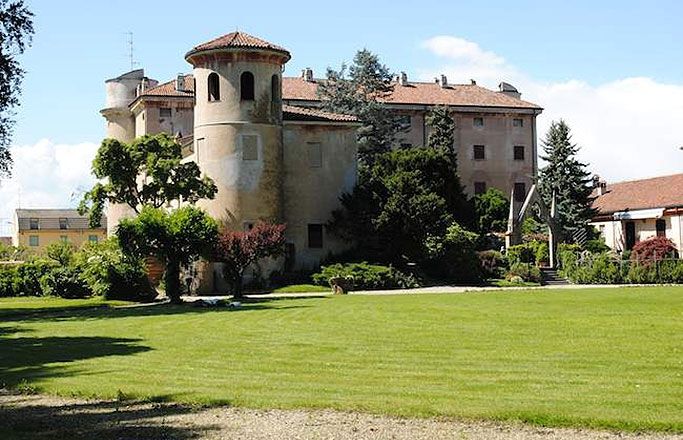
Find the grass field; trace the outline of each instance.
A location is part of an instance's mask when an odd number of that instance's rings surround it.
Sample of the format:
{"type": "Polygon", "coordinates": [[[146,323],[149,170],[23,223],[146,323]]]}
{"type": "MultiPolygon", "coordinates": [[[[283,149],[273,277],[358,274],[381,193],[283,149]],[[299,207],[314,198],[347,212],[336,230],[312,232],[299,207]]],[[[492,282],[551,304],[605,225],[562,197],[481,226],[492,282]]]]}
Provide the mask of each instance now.
{"type": "MultiPolygon", "coordinates": [[[[324,298],[276,300],[248,304],[236,311],[158,305],[143,308],[71,310],[28,315],[5,315],[0,324],[0,383],[55,394],[106,397],[125,396],[196,403],[227,404],[269,408],[322,407],[411,416],[447,416],[522,421],[539,425],[600,427],[628,430],[663,430],[683,433],[683,287],[488,292],[450,295],[345,296],[324,298]]],[[[17,308],[10,302],[0,302],[0,308],[17,308]]]]}

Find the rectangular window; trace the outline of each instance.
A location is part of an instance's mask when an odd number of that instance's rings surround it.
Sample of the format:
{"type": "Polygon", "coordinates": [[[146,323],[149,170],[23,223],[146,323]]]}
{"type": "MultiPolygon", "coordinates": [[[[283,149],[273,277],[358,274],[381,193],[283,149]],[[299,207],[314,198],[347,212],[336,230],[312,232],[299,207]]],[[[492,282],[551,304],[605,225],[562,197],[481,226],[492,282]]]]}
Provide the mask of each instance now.
{"type": "Polygon", "coordinates": [[[59,218],[59,229],[63,230],[68,229],[68,219],[66,218],[59,218]]]}
{"type": "Polygon", "coordinates": [[[309,166],[313,168],[317,168],[322,167],[322,147],[320,142],[308,142],[307,145],[309,166]]]}
{"type": "Polygon", "coordinates": [[[323,224],[308,224],[308,248],[323,248],[323,224]]]}
{"type": "Polygon", "coordinates": [[[97,235],[89,235],[88,237],[88,241],[91,243],[95,244],[98,243],[99,239],[97,235]]]}
{"type": "Polygon", "coordinates": [[[258,139],[256,135],[242,135],[241,140],[242,138],[243,160],[258,160],[258,139]]]}
{"type": "Polygon", "coordinates": [[[656,235],[659,237],[666,237],[666,221],[663,219],[657,219],[656,222],[656,235]]]}
{"type": "Polygon", "coordinates": [[[29,235],[29,246],[34,247],[40,246],[39,245],[39,236],[35,235],[31,235],[30,237],[29,235]]]}
{"type": "Polygon", "coordinates": [[[482,194],[486,192],[486,182],[481,181],[478,181],[474,182],[474,191],[475,195],[482,194]]]}
{"type": "Polygon", "coordinates": [[[485,160],[486,156],[485,151],[485,146],[483,145],[474,145],[473,148],[473,156],[474,160],[485,160]]]}
{"type": "Polygon", "coordinates": [[[31,230],[38,230],[39,228],[39,219],[35,218],[30,218],[29,221],[29,225],[31,230]]]}
{"type": "Polygon", "coordinates": [[[401,126],[405,128],[409,128],[411,125],[412,119],[410,115],[400,115],[398,118],[398,120],[401,126]]]}
{"type": "Polygon", "coordinates": [[[524,202],[526,197],[526,188],[525,183],[521,182],[518,182],[514,184],[514,198],[516,202],[524,202]]]}
{"type": "Polygon", "coordinates": [[[519,161],[524,161],[525,159],[525,147],[523,146],[514,146],[514,160],[519,161]]]}
{"type": "Polygon", "coordinates": [[[483,127],[484,125],[484,118],[482,117],[477,117],[473,118],[473,126],[476,127],[483,127]]]}
{"type": "Polygon", "coordinates": [[[64,235],[61,235],[60,237],[60,241],[65,243],[68,242],[68,236],[64,235]]]}
{"type": "Polygon", "coordinates": [[[172,109],[170,108],[159,108],[160,118],[170,118],[172,115],[172,109]]]}
{"type": "Polygon", "coordinates": [[[514,118],[512,122],[513,127],[523,127],[523,119],[519,118],[514,118]]]}

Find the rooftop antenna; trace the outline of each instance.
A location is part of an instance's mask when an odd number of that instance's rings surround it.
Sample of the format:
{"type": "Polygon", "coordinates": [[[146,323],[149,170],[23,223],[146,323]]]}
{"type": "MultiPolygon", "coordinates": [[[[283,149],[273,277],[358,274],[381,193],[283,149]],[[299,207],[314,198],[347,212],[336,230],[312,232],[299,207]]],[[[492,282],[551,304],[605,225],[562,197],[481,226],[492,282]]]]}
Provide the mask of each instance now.
{"type": "Polygon", "coordinates": [[[128,38],[127,45],[128,43],[128,56],[130,64],[130,69],[131,71],[135,69],[135,67],[140,64],[134,59],[134,47],[133,32],[127,32],[128,38]]]}

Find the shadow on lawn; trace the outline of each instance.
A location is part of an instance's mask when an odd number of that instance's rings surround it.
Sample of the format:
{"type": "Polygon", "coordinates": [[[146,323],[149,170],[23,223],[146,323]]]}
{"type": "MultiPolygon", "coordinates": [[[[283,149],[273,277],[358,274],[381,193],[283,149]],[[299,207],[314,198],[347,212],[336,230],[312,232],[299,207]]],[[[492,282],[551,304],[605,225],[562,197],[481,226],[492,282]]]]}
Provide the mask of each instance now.
{"type": "Polygon", "coordinates": [[[11,333],[16,333],[17,329],[10,327],[1,327],[0,332],[0,385],[13,388],[18,386],[31,389],[33,382],[45,378],[78,374],[78,371],[68,365],[52,365],[56,363],[66,364],[76,361],[93,358],[109,356],[120,356],[149,351],[149,347],[139,345],[140,339],[132,339],[101,337],[6,337],[11,333]]]}
{"type": "Polygon", "coordinates": [[[3,439],[14,440],[33,439],[94,439],[103,440],[136,439],[143,440],[174,439],[183,440],[195,439],[211,431],[218,430],[213,426],[182,423],[169,424],[168,418],[190,413],[191,409],[183,406],[112,402],[63,403],[58,401],[49,405],[43,404],[31,396],[0,396],[0,430],[3,439]]]}

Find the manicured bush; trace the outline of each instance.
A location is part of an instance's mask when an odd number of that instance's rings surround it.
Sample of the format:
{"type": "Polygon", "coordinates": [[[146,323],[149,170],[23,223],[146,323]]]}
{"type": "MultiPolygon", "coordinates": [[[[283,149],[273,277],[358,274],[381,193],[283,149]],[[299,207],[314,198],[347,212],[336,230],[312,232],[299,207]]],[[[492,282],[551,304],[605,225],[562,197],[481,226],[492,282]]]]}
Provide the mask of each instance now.
{"type": "Polygon", "coordinates": [[[649,262],[669,258],[678,258],[676,247],[672,241],[665,237],[653,237],[638,243],[633,247],[631,255],[631,260],[643,262],[649,262]]]}
{"type": "Polygon", "coordinates": [[[147,276],[144,261],[124,254],[118,245],[117,240],[113,238],[96,244],[87,244],[75,257],[75,264],[80,271],[80,276],[95,295],[110,299],[137,301],[146,301],[154,299],[158,295],[151,285],[147,276]]]}
{"type": "Polygon", "coordinates": [[[507,264],[507,260],[503,254],[498,251],[489,250],[487,251],[482,251],[477,253],[479,259],[481,271],[483,276],[488,279],[491,278],[501,278],[504,276],[508,266],[507,264]]]}
{"type": "Polygon", "coordinates": [[[354,289],[359,290],[363,290],[401,288],[408,288],[419,287],[418,283],[412,275],[405,274],[390,266],[373,265],[366,262],[359,263],[335,264],[321,267],[320,272],[312,275],[312,281],[318,285],[328,286],[330,277],[349,277],[353,278],[354,289]]]}
{"type": "Polygon", "coordinates": [[[57,296],[70,299],[79,298],[86,298],[92,296],[92,290],[89,289],[87,283],[81,278],[79,273],[75,268],[67,266],[68,267],[56,267],[40,278],[40,284],[44,295],[49,296],[57,296]]]}
{"type": "Polygon", "coordinates": [[[509,271],[507,273],[505,278],[510,281],[516,277],[518,277],[528,282],[533,282],[540,283],[542,279],[541,273],[539,268],[533,264],[529,263],[518,263],[511,264],[509,271]]]}

